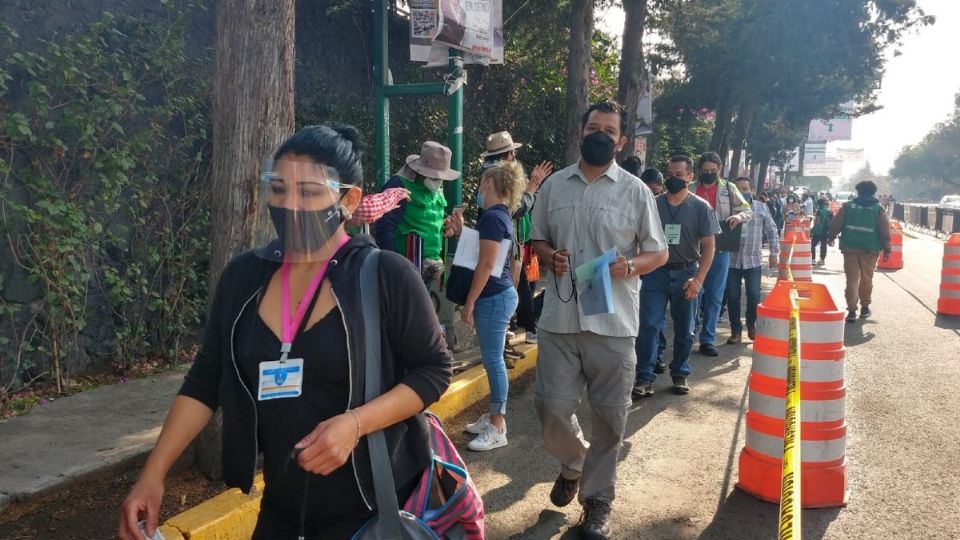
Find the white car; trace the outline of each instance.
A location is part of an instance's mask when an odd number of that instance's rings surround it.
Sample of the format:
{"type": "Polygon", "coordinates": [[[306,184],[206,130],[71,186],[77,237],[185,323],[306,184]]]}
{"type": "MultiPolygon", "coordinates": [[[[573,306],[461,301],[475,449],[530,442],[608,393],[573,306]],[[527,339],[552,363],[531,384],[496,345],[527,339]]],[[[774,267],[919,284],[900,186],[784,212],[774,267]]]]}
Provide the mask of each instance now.
{"type": "Polygon", "coordinates": [[[838,191],[834,197],[837,201],[842,203],[852,199],[856,197],[855,192],[847,191],[838,191]]]}
{"type": "Polygon", "coordinates": [[[960,195],[945,195],[940,201],[940,206],[945,206],[951,208],[960,208],[960,195]]]}

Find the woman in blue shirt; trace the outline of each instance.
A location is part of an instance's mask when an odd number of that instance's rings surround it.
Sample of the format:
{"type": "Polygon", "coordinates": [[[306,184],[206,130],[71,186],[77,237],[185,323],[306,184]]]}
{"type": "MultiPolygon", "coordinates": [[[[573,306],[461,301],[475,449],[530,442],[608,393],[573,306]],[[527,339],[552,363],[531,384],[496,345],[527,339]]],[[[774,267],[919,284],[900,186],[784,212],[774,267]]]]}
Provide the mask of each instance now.
{"type": "Polygon", "coordinates": [[[483,415],[475,422],[466,427],[467,431],[479,435],[467,445],[473,451],[486,451],[507,445],[505,416],[508,387],[508,381],[503,352],[509,321],[518,304],[518,295],[511,278],[509,257],[505,258],[497,276],[493,276],[503,240],[513,241],[512,213],[518,208],[526,185],[526,177],[519,163],[504,161],[484,171],[477,192],[477,204],[483,211],[476,225],[479,236],[480,252],[471,287],[461,314],[463,322],[475,325],[483,362],[491,390],[489,413],[483,415]]]}

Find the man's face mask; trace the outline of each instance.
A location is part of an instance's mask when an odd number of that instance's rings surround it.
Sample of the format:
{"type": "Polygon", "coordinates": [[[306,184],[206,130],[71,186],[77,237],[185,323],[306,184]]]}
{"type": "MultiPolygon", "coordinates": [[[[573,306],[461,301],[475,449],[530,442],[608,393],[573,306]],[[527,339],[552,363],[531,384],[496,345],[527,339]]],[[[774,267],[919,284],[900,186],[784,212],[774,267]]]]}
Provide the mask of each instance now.
{"type": "Polygon", "coordinates": [[[581,158],[590,165],[599,167],[610,163],[614,158],[616,142],[608,135],[601,131],[596,131],[586,136],[581,143],[581,158]]]}
{"type": "Polygon", "coordinates": [[[664,186],[669,193],[675,194],[681,191],[686,188],[687,184],[683,179],[674,176],[670,176],[664,181],[664,186]]]}

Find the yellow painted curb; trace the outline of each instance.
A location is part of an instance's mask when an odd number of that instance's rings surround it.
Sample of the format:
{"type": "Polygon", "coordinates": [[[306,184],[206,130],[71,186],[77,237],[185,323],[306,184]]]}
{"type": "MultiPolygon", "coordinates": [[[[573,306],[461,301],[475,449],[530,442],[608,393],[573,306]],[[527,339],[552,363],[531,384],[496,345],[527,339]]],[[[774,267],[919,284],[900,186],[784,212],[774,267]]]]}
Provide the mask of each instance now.
{"type": "MultiPolygon", "coordinates": [[[[263,486],[262,474],[255,475],[254,488],[249,496],[236,489],[230,489],[169,519],[160,529],[166,540],[229,540],[251,537],[256,523],[263,486]]],[[[485,398],[489,395],[489,386],[484,368],[479,364],[456,376],[442,398],[428,409],[446,422],[485,398]]],[[[517,345],[517,349],[525,354],[524,358],[515,361],[515,368],[508,371],[508,378],[513,381],[535,368],[539,349],[533,345],[517,345]]]]}

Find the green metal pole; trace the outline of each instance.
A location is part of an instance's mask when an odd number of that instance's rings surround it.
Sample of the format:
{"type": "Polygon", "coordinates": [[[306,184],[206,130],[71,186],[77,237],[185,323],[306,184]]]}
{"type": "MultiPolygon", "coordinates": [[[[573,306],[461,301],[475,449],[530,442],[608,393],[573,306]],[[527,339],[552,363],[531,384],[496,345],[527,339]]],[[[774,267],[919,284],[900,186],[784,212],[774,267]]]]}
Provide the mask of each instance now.
{"type": "MultiPolygon", "coordinates": [[[[446,183],[445,190],[445,196],[448,202],[448,213],[456,205],[462,204],[463,154],[463,123],[464,89],[462,84],[457,91],[448,96],[448,145],[452,153],[452,168],[461,172],[461,176],[455,181],[446,183]]],[[[449,68],[453,79],[462,76],[464,68],[462,51],[450,48],[449,53],[449,68]]]]}
{"type": "Polygon", "coordinates": [[[373,0],[374,22],[374,49],[373,53],[374,99],[375,103],[374,116],[374,161],[376,188],[379,191],[390,177],[389,164],[389,100],[386,96],[385,92],[388,81],[388,69],[387,0],[373,0]]]}

